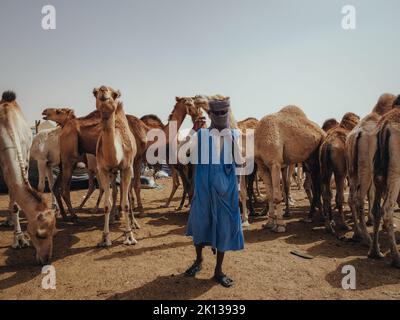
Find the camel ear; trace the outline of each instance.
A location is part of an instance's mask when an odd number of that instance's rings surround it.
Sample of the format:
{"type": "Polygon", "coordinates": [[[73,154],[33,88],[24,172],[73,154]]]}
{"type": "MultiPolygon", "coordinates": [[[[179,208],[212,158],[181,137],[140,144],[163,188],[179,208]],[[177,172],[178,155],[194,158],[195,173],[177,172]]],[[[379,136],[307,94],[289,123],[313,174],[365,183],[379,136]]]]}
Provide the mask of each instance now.
{"type": "Polygon", "coordinates": [[[180,97],[176,97],[176,102],[182,101],[180,100],[183,98],[180,97]]]}
{"type": "Polygon", "coordinates": [[[118,89],[117,91],[113,91],[113,98],[114,100],[119,98],[120,96],[121,98],[121,93],[118,89]]]}
{"type": "Polygon", "coordinates": [[[98,88],[94,88],[93,91],[94,98],[95,96],[97,99],[97,94],[99,90],[98,88]]]}

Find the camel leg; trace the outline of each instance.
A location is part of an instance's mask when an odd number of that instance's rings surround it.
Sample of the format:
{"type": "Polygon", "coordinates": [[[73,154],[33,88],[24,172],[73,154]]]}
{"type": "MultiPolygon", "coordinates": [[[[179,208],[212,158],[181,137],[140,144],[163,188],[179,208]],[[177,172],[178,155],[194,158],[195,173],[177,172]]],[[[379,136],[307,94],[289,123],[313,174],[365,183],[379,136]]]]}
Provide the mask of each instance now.
{"type": "Polygon", "coordinates": [[[135,159],[133,166],[133,186],[135,193],[137,204],[138,204],[135,210],[142,214],[144,211],[141,199],[141,190],[140,171],[142,162],[141,159],[135,159]]]}
{"type": "Polygon", "coordinates": [[[248,219],[247,200],[247,196],[246,181],[244,176],[243,176],[241,177],[240,178],[240,189],[239,194],[240,200],[242,204],[242,226],[245,227],[249,227],[250,225],[248,219]]]}
{"type": "Polygon", "coordinates": [[[19,218],[19,209],[15,202],[14,198],[10,195],[9,209],[11,214],[12,220],[14,227],[14,241],[12,245],[12,249],[17,249],[24,248],[29,246],[29,242],[27,238],[25,236],[21,229],[19,218]]]}
{"type": "Polygon", "coordinates": [[[63,163],[62,167],[62,186],[63,184],[62,192],[62,196],[66,204],[71,215],[71,220],[77,222],[78,217],[75,213],[74,209],[73,209],[70,197],[70,187],[72,178],[73,168],[75,168],[75,166],[77,162],[71,160],[71,162],[65,163],[63,163]]]}
{"type": "Polygon", "coordinates": [[[354,224],[353,231],[354,232],[353,236],[353,240],[358,241],[362,238],[362,234],[358,219],[357,209],[355,197],[356,198],[357,185],[358,181],[357,177],[349,177],[350,188],[349,193],[348,202],[350,209],[351,210],[354,224]]]}
{"type": "Polygon", "coordinates": [[[98,176],[101,187],[104,191],[105,192],[104,203],[104,211],[105,219],[103,232],[102,239],[98,245],[98,246],[103,247],[108,247],[112,245],[112,243],[109,236],[110,230],[109,232],[110,214],[111,205],[110,182],[110,176],[107,171],[103,170],[98,170],[98,176]]]}
{"type": "Polygon", "coordinates": [[[270,167],[271,180],[272,184],[272,189],[273,201],[276,206],[276,216],[275,220],[276,224],[272,230],[277,233],[285,233],[286,229],[285,223],[283,219],[282,206],[282,202],[283,198],[280,186],[281,172],[281,165],[275,161],[270,167]]]}
{"type": "Polygon", "coordinates": [[[67,216],[64,208],[61,195],[62,179],[62,173],[60,172],[57,177],[55,183],[54,183],[52,188],[52,192],[55,198],[58,205],[59,211],[63,219],[63,220],[67,220],[67,216]]]}
{"type": "Polygon", "coordinates": [[[382,213],[381,212],[380,204],[382,196],[383,191],[381,187],[377,187],[376,190],[373,206],[372,212],[374,217],[373,236],[373,237],[368,255],[369,258],[375,259],[379,259],[384,257],[380,250],[379,241],[379,233],[381,218],[382,213]]]}
{"type": "Polygon", "coordinates": [[[349,226],[346,223],[343,210],[344,196],[344,192],[345,176],[335,173],[336,194],[336,207],[338,208],[339,216],[339,228],[346,231],[350,230],[349,226]]]}
{"type": "Polygon", "coordinates": [[[246,186],[249,204],[249,215],[251,216],[255,216],[254,204],[255,200],[254,183],[254,181],[256,177],[256,169],[255,167],[253,171],[250,175],[242,177],[246,182],[246,186]]]}
{"type": "MultiPolygon", "coordinates": [[[[123,170],[122,169],[120,174],[121,180],[121,206],[122,214],[124,218],[125,222],[125,226],[124,235],[125,239],[123,243],[126,245],[133,245],[137,243],[137,242],[133,235],[129,214],[130,210],[129,206],[128,195],[132,179],[133,171],[132,167],[129,167],[123,170]]],[[[132,210],[132,224],[137,224],[135,219],[132,210]]]]}
{"type": "Polygon", "coordinates": [[[400,189],[400,179],[393,174],[388,173],[388,180],[389,178],[388,184],[387,195],[382,208],[384,224],[386,228],[391,246],[392,264],[393,267],[400,268],[400,255],[397,246],[396,241],[394,224],[393,217],[395,207],[400,189]]]}
{"type": "Polygon", "coordinates": [[[60,211],[58,204],[57,205],[57,200],[55,195],[53,192],[54,180],[52,168],[51,166],[46,166],[46,176],[48,180],[50,191],[51,189],[52,201],[52,205],[53,209],[57,212],[58,216],[60,211]]]}
{"type": "Polygon", "coordinates": [[[366,223],[367,226],[373,226],[373,219],[374,219],[372,211],[374,201],[375,193],[375,187],[373,183],[371,183],[371,185],[368,191],[368,220],[366,223]]]}
{"type": "Polygon", "coordinates": [[[88,171],[89,179],[89,184],[87,192],[85,197],[79,207],[78,210],[80,210],[83,208],[87,201],[91,196],[96,189],[95,183],[94,180],[95,176],[95,172],[94,172],[90,170],[88,171]]]}
{"type": "Polygon", "coordinates": [[[164,205],[160,206],[163,208],[167,208],[169,207],[174,195],[175,195],[176,192],[180,185],[178,172],[177,171],[174,166],[171,165],[170,167],[173,184],[173,186],[169,197],[167,201],[164,205]]]}
{"type": "Polygon", "coordinates": [[[287,166],[281,170],[282,174],[282,181],[284,197],[285,205],[285,212],[284,217],[290,217],[290,205],[289,201],[290,195],[290,166],[287,166]]]}
{"type": "Polygon", "coordinates": [[[334,222],[332,216],[331,202],[332,198],[331,181],[332,172],[329,168],[325,168],[327,169],[323,171],[322,180],[322,184],[321,182],[322,189],[323,209],[323,213],[325,221],[325,226],[327,231],[332,232],[330,233],[335,234],[334,226],[334,222]]]}
{"type": "Polygon", "coordinates": [[[262,178],[263,179],[266,191],[266,205],[265,210],[267,213],[267,222],[263,227],[268,229],[272,229],[275,225],[275,214],[274,207],[273,198],[271,193],[272,187],[271,177],[268,168],[261,162],[257,162],[257,166],[259,173],[262,178]]]}
{"type": "Polygon", "coordinates": [[[99,188],[99,193],[98,198],[96,202],[95,209],[94,207],[94,211],[96,214],[99,210],[99,206],[104,193],[104,191],[102,187],[99,188]]]}
{"type": "Polygon", "coordinates": [[[112,198],[111,217],[111,222],[113,223],[120,218],[120,213],[118,209],[117,201],[118,193],[118,188],[116,180],[117,176],[117,174],[112,174],[116,177],[113,177],[111,184],[112,188],[112,198]]]}
{"type": "MultiPolygon", "coordinates": [[[[359,185],[358,190],[356,193],[356,201],[357,215],[360,222],[361,234],[362,237],[364,242],[369,246],[371,245],[372,240],[367,229],[367,225],[365,217],[364,206],[364,201],[368,193],[368,198],[373,201],[374,200],[374,196],[375,195],[371,194],[371,188],[373,193],[375,187],[372,187],[372,182],[368,180],[369,184],[365,181],[361,180],[359,185]],[[368,186],[370,183],[371,187],[369,189],[368,186]]],[[[372,220],[373,222],[373,217],[372,220]]]]}
{"type": "MultiPolygon", "coordinates": [[[[38,160],[37,163],[39,178],[38,187],[38,191],[42,193],[44,192],[45,188],[46,167],[46,161],[38,160]]],[[[51,184],[50,187],[51,189],[51,184]]]]}

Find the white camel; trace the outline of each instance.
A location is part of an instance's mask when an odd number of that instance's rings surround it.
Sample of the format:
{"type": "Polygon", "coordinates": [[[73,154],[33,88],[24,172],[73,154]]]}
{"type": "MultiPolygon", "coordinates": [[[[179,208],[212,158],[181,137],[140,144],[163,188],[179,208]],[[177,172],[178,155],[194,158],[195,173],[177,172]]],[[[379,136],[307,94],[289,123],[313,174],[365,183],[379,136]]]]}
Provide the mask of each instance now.
{"type": "Polygon", "coordinates": [[[22,208],[28,221],[27,229],[32,243],[36,250],[36,260],[42,264],[46,264],[51,259],[53,246],[53,236],[55,232],[55,212],[48,205],[44,198],[31,187],[28,180],[28,169],[30,148],[32,143],[32,132],[24,117],[20,108],[16,101],[16,96],[14,92],[7,91],[3,93],[0,103],[0,165],[2,169],[4,179],[9,190],[10,200],[10,211],[14,227],[14,239],[13,248],[20,248],[28,246],[29,243],[22,231],[19,221],[19,210],[18,206],[22,208]]]}

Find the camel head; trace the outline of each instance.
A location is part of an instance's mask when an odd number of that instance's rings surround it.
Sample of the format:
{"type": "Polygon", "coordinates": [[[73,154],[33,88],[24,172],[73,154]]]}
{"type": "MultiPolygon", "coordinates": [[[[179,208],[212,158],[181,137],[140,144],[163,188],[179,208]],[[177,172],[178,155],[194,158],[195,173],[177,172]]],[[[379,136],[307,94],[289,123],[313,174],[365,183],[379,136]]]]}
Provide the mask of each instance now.
{"type": "Polygon", "coordinates": [[[197,95],[193,98],[194,100],[194,102],[195,106],[203,110],[208,114],[209,114],[209,106],[208,102],[209,100],[207,96],[201,95],[197,95]]]}
{"type": "Polygon", "coordinates": [[[65,108],[46,108],[42,113],[43,120],[49,120],[53,121],[62,126],[64,126],[67,121],[71,119],[75,118],[74,110],[73,109],[65,108]]]}
{"type": "Polygon", "coordinates": [[[93,95],[95,96],[96,100],[96,109],[102,113],[102,117],[105,118],[109,118],[111,114],[115,112],[117,108],[118,104],[117,100],[121,95],[120,91],[112,89],[111,87],[102,86],[99,88],[95,88],[93,91],[93,95]]]}
{"type": "Polygon", "coordinates": [[[323,123],[322,128],[325,132],[327,132],[331,129],[339,125],[339,123],[336,119],[332,118],[331,118],[327,120],[323,123]]]}
{"type": "Polygon", "coordinates": [[[56,216],[54,210],[46,209],[39,212],[33,220],[29,221],[27,229],[31,241],[36,251],[36,258],[37,262],[43,265],[48,264],[52,257],[53,245],[53,237],[56,231],[56,216]]]}
{"type": "Polygon", "coordinates": [[[347,129],[347,130],[351,130],[359,123],[360,119],[361,118],[357,115],[351,112],[347,112],[343,117],[340,124],[341,127],[347,129]]]}
{"type": "Polygon", "coordinates": [[[195,105],[193,98],[189,97],[176,97],[176,104],[174,108],[174,110],[182,110],[181,112],[191,117],[193,123],[200,117],[202,116],[202,109],[195,105]]]}

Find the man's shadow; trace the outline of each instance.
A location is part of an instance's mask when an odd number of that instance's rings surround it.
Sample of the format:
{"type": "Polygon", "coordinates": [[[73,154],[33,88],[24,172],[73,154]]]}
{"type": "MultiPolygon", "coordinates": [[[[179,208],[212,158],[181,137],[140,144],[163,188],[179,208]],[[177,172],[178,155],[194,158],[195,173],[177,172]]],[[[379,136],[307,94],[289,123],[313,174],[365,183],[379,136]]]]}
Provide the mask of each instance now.
{"type": "Polygon", "coordinates": [[[183,300],[196,299],[208,291],[217,284],[213,279],[199,279],[188,277],[182,274],[181,275],[171,276],[160,276],[151,282],[147,283],[141,287],[124,292],[115,294],[106,300],[183,300]]]}

